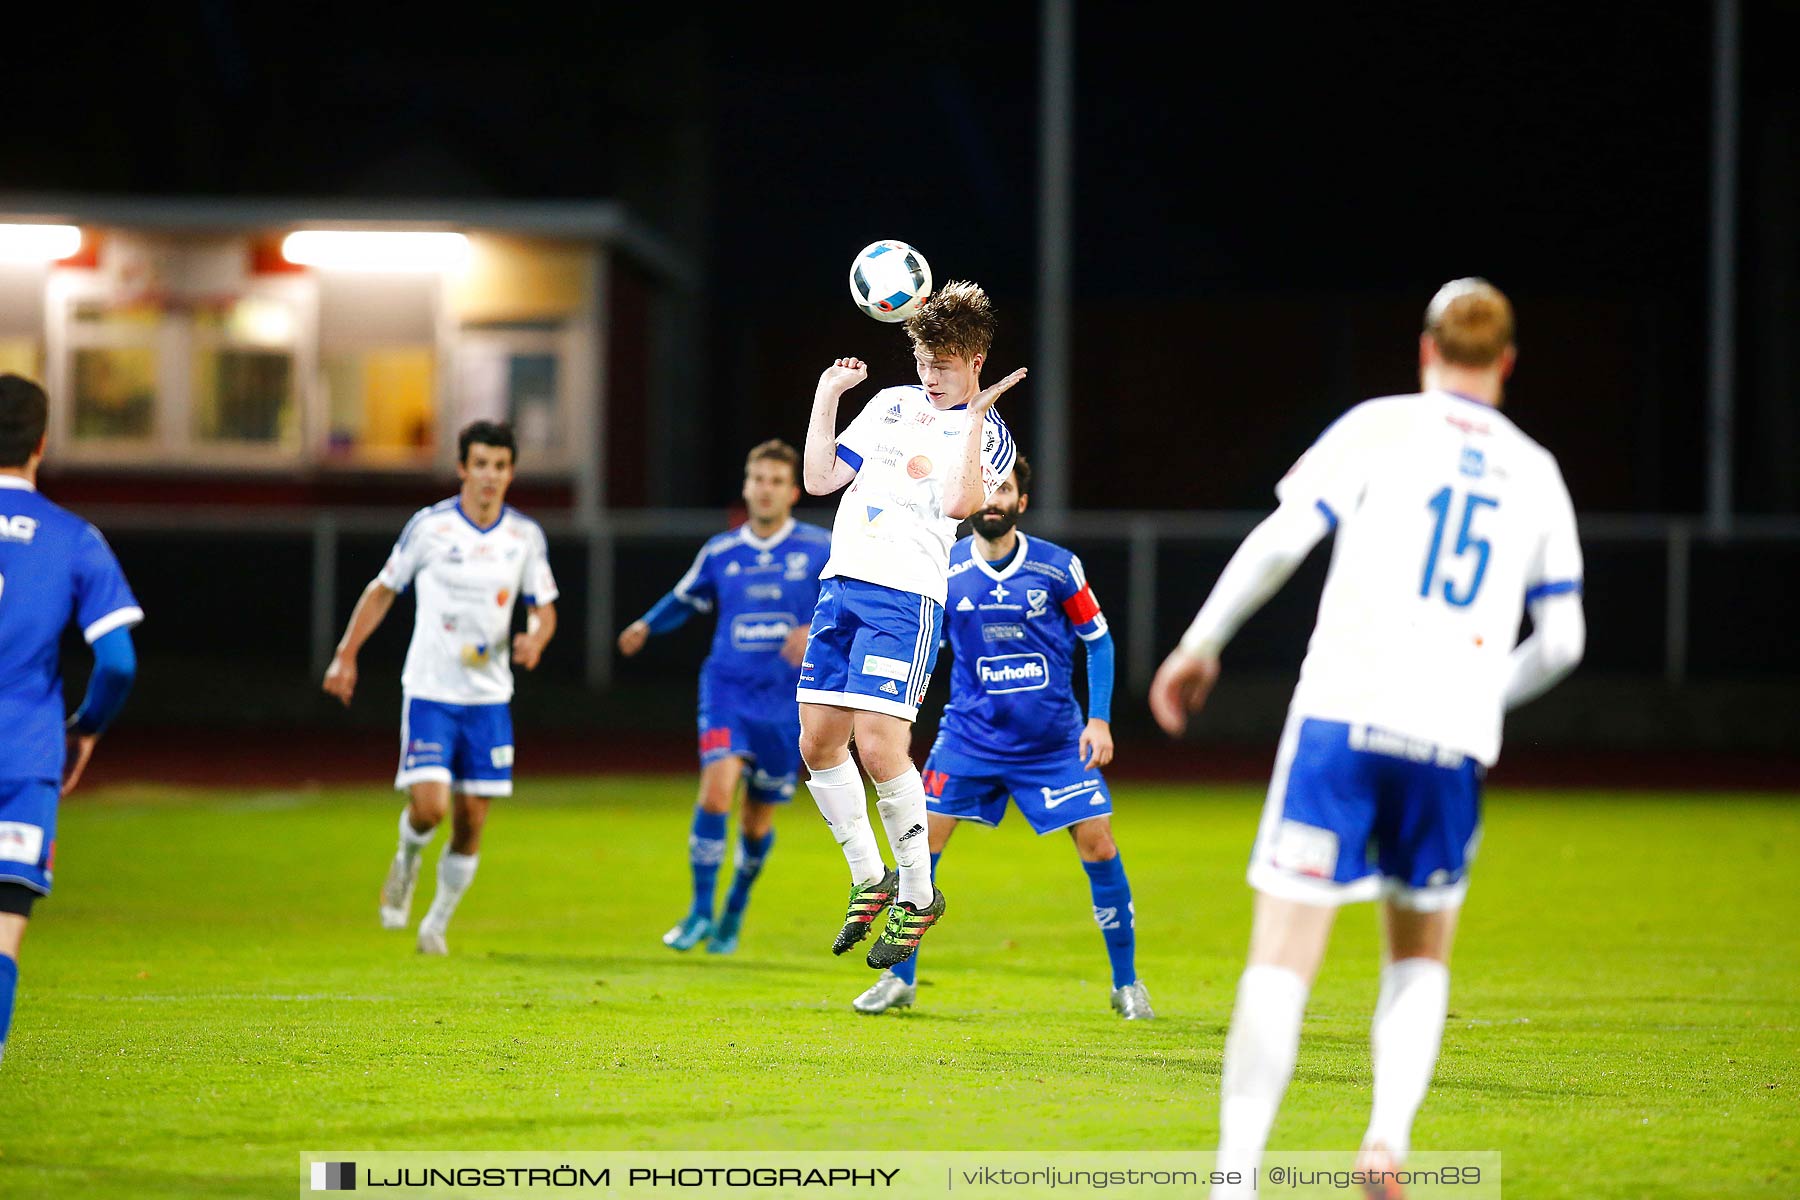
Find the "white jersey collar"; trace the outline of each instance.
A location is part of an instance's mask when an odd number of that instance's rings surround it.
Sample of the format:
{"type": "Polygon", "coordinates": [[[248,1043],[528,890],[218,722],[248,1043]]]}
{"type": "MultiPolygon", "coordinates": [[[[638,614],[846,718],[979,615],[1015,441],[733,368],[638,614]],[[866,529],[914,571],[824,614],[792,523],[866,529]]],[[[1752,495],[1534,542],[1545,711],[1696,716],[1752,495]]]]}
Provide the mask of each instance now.
{"type": "Polygon", "coordinates": [[[790,516],[777,530],[766,539],[759,538],[752,533],[750,524],[747,522],[740,527],[740,537],[743,542],[753,548],[765,551],[771,549],[789,536],[798,521],[790,516]]]}
{"type": "Polygon", "coordinates": [[[1026,558],[1029,546],[1027,536],[1021,531],[1017,531],[1017,545],[1012,559],[1005,568],[997,570],[988,563],[971,543],[970,549],[971,557],[979,570],[996,581],[1008,579],[1020,570],[1026,558]]]}
{"type": "Polygon", "coordinates": [[[6,474],[0,474],[0,490],[18,490],[35,492],[37,489],[31,481],[22,476],[6,474]]]}

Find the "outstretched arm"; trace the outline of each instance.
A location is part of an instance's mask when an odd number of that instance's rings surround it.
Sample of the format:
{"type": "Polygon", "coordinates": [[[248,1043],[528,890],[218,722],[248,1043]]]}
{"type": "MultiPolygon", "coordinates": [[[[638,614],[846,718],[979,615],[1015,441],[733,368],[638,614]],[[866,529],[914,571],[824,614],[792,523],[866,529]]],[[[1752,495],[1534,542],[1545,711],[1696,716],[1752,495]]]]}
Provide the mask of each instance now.
{"type": "Polygon", "coordinates": [[[617,641],[618,648],[624,656],[631,657],[640,652],[651,636],[666,634],[682,626],[699,609],[672,590],[661,598],[641,617],[626,627],[620,634],[617,641]]]}
{"type": "Polygon", "coordinates": [[[843,394],[867,378],[867,366],[858,358],[840,358],[823,372],[815,392],[807,434],[803,462],[803,483],[808,494],[821,496],[830,494],[845,486],[855,477],[857,467],[838,458],[836,425],[838,404],[843,394]]]}
{"type": "Polygon", "coordinates": [[[1150,705],[1159,725],[1172,736],[1184,731],[1189,713],[1200,710],[1219,675],[1219,654],[1239,628],[1281,587],[1316,544],[1331,530],[1331,524],[1314,504],[1285,503],[1255,528],[1239,546],[1179,645],[1164,662],[1151,686],[1150,705]]]}
{"type": "Polygon", "coordinates": [[[365,588],[354,609],[344,634],[337,647],[323,681],[323,690],[346,706],[350,704],[357,681],[357,657],[362,646],[380,625],[391,608],[396,592],[374,579],[365,588]]]}

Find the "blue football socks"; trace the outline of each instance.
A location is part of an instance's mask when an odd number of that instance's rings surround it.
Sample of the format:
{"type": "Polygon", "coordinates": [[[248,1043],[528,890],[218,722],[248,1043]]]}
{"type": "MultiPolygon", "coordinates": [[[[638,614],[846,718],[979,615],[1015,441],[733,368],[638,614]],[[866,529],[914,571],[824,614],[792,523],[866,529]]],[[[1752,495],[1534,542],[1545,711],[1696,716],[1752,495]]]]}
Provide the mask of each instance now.
{"type": "Polygon", "coordinates": [[[0,954],[0,1058],[3,1055],[13,1013],[18,975],[18,968],[16,959],[0,954]]]}
{"type": "Polygon", "coordinates": [[[693,885],[692,914],[712,919],[717,877],[725,854],[727,815],[723,813],[712,813],[696,805],[689,841],[689,851],[693,885]]]}
{"type": "Polygon", "coordinates": [[[1136,982],[1134,912],[1130,887],[1120,856],[1101,862],[1082,862],[1090,880],[1094,917],[1104,937],[1115,989],[1136,982]]]}
{"type": "Polygon", "coordinates": [[[752,886],[758,877],[775,838],[772,830],[762,837],[754,839],[740,833],[735,876],[726,901],[726,913],[740,916],[746,908],[752,886]]]}

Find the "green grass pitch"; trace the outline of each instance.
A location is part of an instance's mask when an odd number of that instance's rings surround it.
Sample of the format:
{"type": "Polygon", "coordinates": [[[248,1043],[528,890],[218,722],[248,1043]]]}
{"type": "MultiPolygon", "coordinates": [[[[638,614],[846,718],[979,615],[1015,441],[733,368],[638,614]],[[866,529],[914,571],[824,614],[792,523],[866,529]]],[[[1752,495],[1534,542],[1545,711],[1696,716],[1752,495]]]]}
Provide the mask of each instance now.
{"type": "MultiPolygon", "coordinates": [[[[1211,1149],[1222,1042],[1249,924],[1242,869],[1260,798],[1254,789],[1120,785],[1116,829],[1137,898],[1140,965],[1160,1019],[1127,1026],[1109,1013],[1105,956],[1068,838],[1033,839],[1015,814],[1001,831],[961,830],[941,869],[950,913],[927,941],[917,1011],[865,1019],[847,1007],[873,973],[828,951],[846,888],[841,858],[804,794],[784,817],[737,956],[674,955],[657,938],[685,910],[687,779],[526,779],[516,799],[496,803],[478,877],[452,927],[450,959],[417,956],[411,936],[377,928],[375,896],[393,840],[398,798],[379,788],[267,793],[136,788],[82,793],[63,809],[56,898],[42,906],[25,943],[19,1010],[1,1074],[11,1099],[0,1132],[0,1191],[9,1196],[251,1196],[291,1194],[300,1149],[842,1149],[886,1137],[851,1097],[922,1111],[937,1149],[1211,1149]]],[[[1796,1196],[1800,1008],[1800,807],[1791,798],[1498,792],[1489,795],[1485,841],[1461,930],[1443,1058],[1415,1134],[1420,1149],[1500,1149],[1510,1196],[1796,1196]]],[[[1297,1074],[1274,1133],[1273,1149],[1352,1147],[1367,1115],[1367,1027],[1376,992],[1374,910],[1347,909],[1309,1006],[1297,1074]]],[[[429,901],[431,850],[414,915],[429,901]]]]}

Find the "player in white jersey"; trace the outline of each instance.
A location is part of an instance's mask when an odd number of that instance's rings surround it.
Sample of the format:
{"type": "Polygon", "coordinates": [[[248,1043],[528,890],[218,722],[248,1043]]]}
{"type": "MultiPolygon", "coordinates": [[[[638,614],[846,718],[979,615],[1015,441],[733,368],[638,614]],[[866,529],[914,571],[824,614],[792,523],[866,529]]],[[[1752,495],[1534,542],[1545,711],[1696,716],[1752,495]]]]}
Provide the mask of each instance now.
{"type": "Polygon", "coordinates": [[[1026,376],[1023,368],[983,390],[978,382],[995,330],[989,298],[977,285],[958,281],[939,289],[906,324],[921,385],[884,389],[838,434],[836,409],[843,394],[868,377],[863,361],[841,358],[822,374],[815,394],[804,455],[804,486],[812,495],[827,495],[849,485],[837,514],[799,682],[802,757],[810,772],[808,786],[849,863],[852,885],[848,913],[832,951],[841,955],[864,938],[884,906],[888,922],[866,961],[875,969],[889,968],[913,954],[922,935],[945,911],[944,895],[933,886],[926,835],[927,813],[922,777],[910,758],[911,729],[939,649],[949,556],[958,521],[974,513],[1010,474],[1016,453],[1011,435],[993,408],[996,399],[1026,376]],[[875,782],[877,805],[898,869],[887,869],[867,819],[866,793],[849,748],[853,735],[863,767],[875,782]]]}
{"type": "Polygon", "coordinates": [[[480,842],[491,798],[511,795],[514,750],[509,705],[513,691],[512,664],[534,670],[556,629],[556,588],[541,527],[503,503],[515,469],[516,446],[511,428],[478,420],[459,433],[459,495],[417,512],[407,524],[384,566],[360,597],[324,680],[324,690],[348,706],[357,683],[357,654],[385,617],[398,593],[413,586],[417,616],[403,671],[401,758],[394,786],[410,795],[399,821],[399,844],[381,893],[380,917],[383,928],[405,929],[423,850],[448,811],[452,813],[452,837],[439,862],[437,892],[417,932],[420,953],[445,954],[447,925],[476,872],[480,842]],[[514,604],[521,599],[528,608],[527,630],[512,634],[514,604]]]}
{"type": "MultiPolygon", "coordinates": [[[[1317,542],[1335,531],[1337,540],[1247,873],[1256,894],[1250,949],[1226,1043],[1221,1090],[1219,1169],[1247,1175],[1257,1164],[1295,1063],[1302,1013],[1339,904],[1383,899],[1384,955],[1372,1034],[1375,1097],[1359,1166],[1379,1172],[1405,1161],[1413,1122],[1435,1067],[1446,1015],[1451,945],[1480,828],[1480,779],[1498,755],[1503,712],[1541,694],[1573,668],[1583,652],[1582,556],[1571,502],[1555,458],[1498,411],[1515,357],[1511,303],[1487,281],[1463,278],[1441,288],[1428,307],[1420,343],[1421,393],[1365,401],[1334,423],[1277,486],[1280,507],[1246,538],[1152,686],[1151,707],[1164,730],[1177,735],[1219,677],[1219,654],[1237,629],[1286,579],[1317,542]],[[1533,634],[1515,645],[1527,608],[1533,634]]],[[[1372,1194],[1399,1195],[1390,1180],[1372,1194]]]]}

